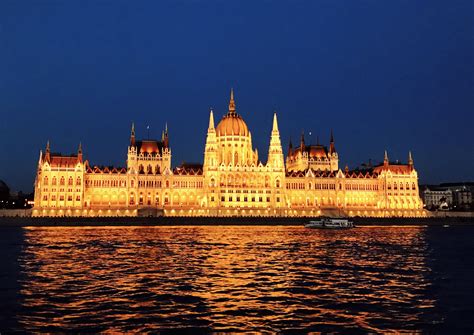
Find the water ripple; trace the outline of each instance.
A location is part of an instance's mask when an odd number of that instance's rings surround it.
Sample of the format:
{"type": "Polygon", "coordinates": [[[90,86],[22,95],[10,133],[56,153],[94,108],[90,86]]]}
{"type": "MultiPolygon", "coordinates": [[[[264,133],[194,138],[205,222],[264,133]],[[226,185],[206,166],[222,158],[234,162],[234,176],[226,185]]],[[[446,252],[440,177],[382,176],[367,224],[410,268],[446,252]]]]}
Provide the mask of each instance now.
{"type": "Polygon", "coordinates": [[[137,228],[117,227],[113,228],[30,228],[25,231],[25,246],[20,257],[22,273],[18,321],[20,329],[33,332],[132,332],[183,331],[190,332],[275,331],[283,333],[317,331],[374,332],[420,330],[430,319],[426,317],[435,304],[426,293],[431,284],[426,278],[431,272],[425,261],[428,252],[423,228],[361,228],[341,232],[310,230],[299,227],[145,227],[137,228]]]}

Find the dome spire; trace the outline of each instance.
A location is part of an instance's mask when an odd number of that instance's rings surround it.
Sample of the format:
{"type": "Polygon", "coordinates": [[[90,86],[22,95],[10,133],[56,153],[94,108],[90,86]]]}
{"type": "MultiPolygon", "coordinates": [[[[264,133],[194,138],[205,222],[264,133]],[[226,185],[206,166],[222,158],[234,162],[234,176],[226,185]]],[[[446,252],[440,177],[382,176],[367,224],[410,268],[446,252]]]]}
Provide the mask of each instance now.
{"type": "Polygon", "coordinates": [[[232,87],[231,89],[230,95],[229,110],[229,114],[235,114],[235,109],[234,92],[232,87]]]}

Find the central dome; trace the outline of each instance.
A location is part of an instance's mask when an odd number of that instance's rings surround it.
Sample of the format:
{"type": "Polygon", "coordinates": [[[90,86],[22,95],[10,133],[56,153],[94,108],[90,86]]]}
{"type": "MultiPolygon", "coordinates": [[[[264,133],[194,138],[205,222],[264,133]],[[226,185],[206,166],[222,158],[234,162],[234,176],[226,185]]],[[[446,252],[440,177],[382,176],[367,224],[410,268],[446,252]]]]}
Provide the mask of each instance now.
{"type": "Polygon", "coordinates": [[[217,126],[216,130],[217,136],[236,135],[244,136],[248,136],[249,134],[248,128],[246,124],[243,120],[241,116],[235,113],[234,114],[228,113],[222,119],[217,126]]]}
{"type": "Polygon", "coordinates": [[[235,105],[233,93],[233,90],[231,90],[231,95],[229,105],[229,112],[225,115],[224,115],[222,119],[219,123],[216,128],[216,132],[217,136],[235,135],[242,136],[248,136],[249,134],[248,128],[246,124],[240,115],[235,112],[235,105]]]}

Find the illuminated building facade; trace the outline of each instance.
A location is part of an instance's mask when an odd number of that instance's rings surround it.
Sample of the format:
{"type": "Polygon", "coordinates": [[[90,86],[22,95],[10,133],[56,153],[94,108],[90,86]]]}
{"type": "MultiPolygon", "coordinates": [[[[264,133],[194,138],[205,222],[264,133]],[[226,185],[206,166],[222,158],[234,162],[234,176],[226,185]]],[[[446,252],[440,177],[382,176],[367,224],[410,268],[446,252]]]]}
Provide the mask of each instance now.
{"type": "Polygon", "coordinates": [[[83,157],[81,144],[76,155],[65,156],[51,153],[49,142],[44,153],[40,152],[35,185],[35,205],[33,211],[33,216],[132,216],[151,215],[180,216],[308,216],[331,215],[367,216],[424,216],[423,205],[418,193],[418,178],[410,152],[408,164],[390,163],[386,152],[383,164],[363,171],[339,170],[338,157],[332,132],[329,148],[319,144],[306,146],[303,135],[297,148],[290,144],[285,164],[278,126],[277,115],[274,113],[267,161],[264,165],[259,159],[258,152],[252,145],[252,135],[242,117],[237,113],[232,91],[228,111],[215,127],[213,111],[210,112],[203,164],[184,164],[172,169],[171,160],[172,156],[167,126],[160,140],[136,140],[133,123],[125,168],[91,166],[83,157]]]}

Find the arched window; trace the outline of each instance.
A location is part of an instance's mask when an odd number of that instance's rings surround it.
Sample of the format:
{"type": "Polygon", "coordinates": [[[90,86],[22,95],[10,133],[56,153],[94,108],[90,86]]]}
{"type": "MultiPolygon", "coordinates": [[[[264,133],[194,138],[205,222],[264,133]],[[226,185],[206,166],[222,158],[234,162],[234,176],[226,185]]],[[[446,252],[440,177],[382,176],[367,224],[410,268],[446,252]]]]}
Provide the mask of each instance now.
{"type": "Polygon", "coordinates": [[[155,174],[159,174],[160,173],[160,169],[159,165],[156,165],[155,170],[155,174]]]}
{"type": "Polygon", "coordinates": [[[400,190],[403,190],[403,185],[404,184],[400,183],[400,190]]]}
{"type": "Polygon", "coordinates": [[[280,188],[280,181],[278,178],[276,181],[276,188],[280,188]]]}
{"type": "Polygon", "coordinates": [[[68,186],[72,186],[73,184],[73,179],[74,178],[70,177],[68,179],[68,186]]]}
{"type": "Polygon", "coordinates": [[[60,186],[64,186],[65,184],[65,178],[63,177],[61,177],[60,182],[60,186]]]}
{"type": "Polygon", "coordinates": [[[397,190],[397,184],[395,181],[394,186],[394,190],[397,190]]]}
{"type": "Polygon", "coordinates": [[[389,183],[387,187],[388,190],[391,190],[391,184],[389,183]]]}
{"type": "Polygon", "coordinates": [[[150,165],[148,165],[147,170],[147,174],[152,174],[152,166],[150,165]]]}
{"type": "Polygon", "coordinates": [[[81,178],[79,177],[77,177],[76,184],[78,186],[82,185],[81,184],[81,178]]]}
{"type": "Polygon", "coordinates": [[[238,162],[238,154],[236,151],[234,154],[234,165],[238,164],[239,160],[238,162]]]}
{"type": "Polygon", "coordinates": [[[142,174],[144,173],[144,169],[143,165],[139,165],[139,173],[142,174]]]}
{"type": "Polygon", "coordinates": [[[44,182],[43,180],[44,185],[48,185],[48,178],[46,175],[44,178],[44,182]]]}
{"type": "Polygon", "coordinates": [[[134,186],[134,180],[131,180],[130,185],[133,189],[134,186]]]}
{"type": "Polygon", "coordinates": [[[415,183],[412,183],[412,190],[416,190],[416,188],[415,183]]]}

